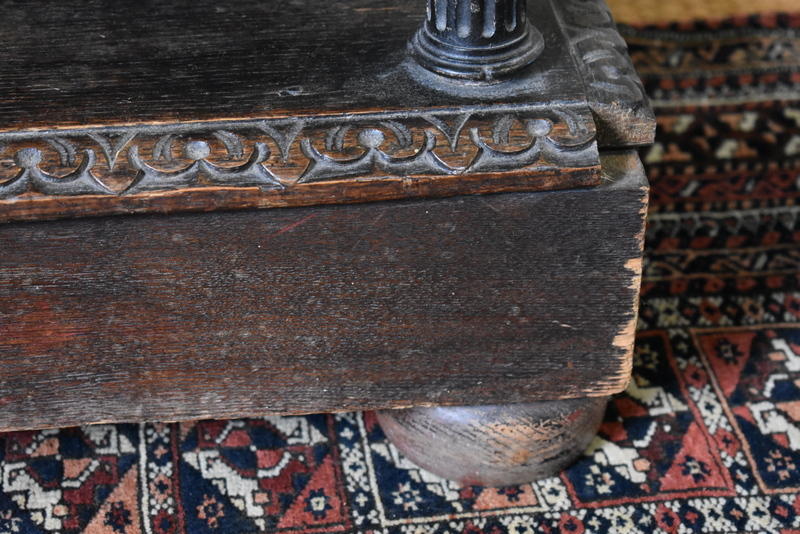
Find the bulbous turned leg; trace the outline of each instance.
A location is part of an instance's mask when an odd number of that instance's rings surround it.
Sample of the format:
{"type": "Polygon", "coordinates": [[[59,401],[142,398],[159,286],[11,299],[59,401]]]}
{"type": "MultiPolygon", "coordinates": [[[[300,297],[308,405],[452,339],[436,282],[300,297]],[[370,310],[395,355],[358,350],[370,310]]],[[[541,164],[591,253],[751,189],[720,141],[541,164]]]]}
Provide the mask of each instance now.
{"type": "Polygon", "coordinates": [[[433,473],[466,484],[493,486],[515,485],[554,475],[574,461],[590,444],[602,420],[608,397],[535,402],[515,405],[464,407],[417,408],[377,411],[377,417],[386,435],[402,453],[415,463],[433,473]]]}

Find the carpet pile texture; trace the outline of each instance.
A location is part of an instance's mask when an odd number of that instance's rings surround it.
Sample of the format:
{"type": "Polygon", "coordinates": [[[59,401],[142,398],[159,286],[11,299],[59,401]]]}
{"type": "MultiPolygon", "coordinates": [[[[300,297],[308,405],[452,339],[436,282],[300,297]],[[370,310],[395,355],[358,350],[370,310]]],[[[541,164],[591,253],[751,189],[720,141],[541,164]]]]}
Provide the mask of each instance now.
{"type": "Polygon", "coordinates": [[[652,189],[633,383],[611,402],[598,437],[577,463],[559,476],[520,487],[494,488],[465,487],[435,477],[409,463],[386,440],[372,413],[191,422],[178,424],[108,425],[0,434],[0,534],[67,533],[111,534],[292,533],[349,532],[514,534],[800,532],[800,204],[800,13],[755,15],[686,23],[623,25],[621,30],[658,115],[657,144],[642,151],[652,189]]]}

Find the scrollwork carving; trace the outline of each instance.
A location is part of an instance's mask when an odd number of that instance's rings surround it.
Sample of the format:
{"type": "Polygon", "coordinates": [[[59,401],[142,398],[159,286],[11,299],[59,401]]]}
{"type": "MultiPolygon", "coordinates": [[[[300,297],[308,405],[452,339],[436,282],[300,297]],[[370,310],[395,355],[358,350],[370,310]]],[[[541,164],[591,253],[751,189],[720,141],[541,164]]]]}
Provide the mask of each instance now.
{"type": "Polygon", "coordinates": [[[184,146],[183,155],[194,162],[188,167],[178,171],[170,172],[160,171],[144,163],[139,156],[138,147],[133,146],[128,149],[127,156],[130,165],[138,171],[136,179],[122,194],[129,195],[146,192],[171,190],[196,187],[202,177],[211,185],[240,187],[257,186],[263,189],[283,189],[282,185],[271,172],[261,165],[270,155],[268,147],[263,143],[255,143],[253,153],[245,164],[231,168],[222,168],[205,161],[211,152],[208,144],[202,141],[191,141],[184,146]]]}
{"type": "Polygon", "coordinates": [[[127,145],[134,139],[136,133],[134,130],[121,133],[115,137],[108,137],[95,132],[88,132],[87,135],[100,146],[105,156],[110,170],[114,169],[118,156],[127,145]]]}
{"type": "MultiPolygon", "coordinates": [[[[515,170],[535,164],[540,159],[543,141],[543,137],[534,135],[534,139],[530,145],[524,149],[512,152],[508,152],[491,148],[481,139],[475,127],[470,132],[471,140],[480,148],[468,171],[473,173],[484,172],[491,172],[515,170]]],[[[550,126],[548,123],[548,132],[550,126]]]]}
{"type": "Polygon", "coordinates": [[[303,141],[301,147],[303,153],[309,160],[309,165],[297,183],[308,183],[326,180],[369,175],[377,169],[388,175],[401,176],[458,174],[458,170],[449,167],[433,153],[436,143],[436,138],[430,131],[424,130],[425,139],[424,144],[414,155],[405,157],[391,157],[378,148],[385,142],[385,136],[382,131],[375,129],[367,129],[358,134],[358,145],[364,149],[363,154],[353,159],[340,160],[321,154],[308,139],[303,141]]]}
{"type": "MultiPolygon", "coordinates": [[[[57,135],[44,132],[0,134],[0,168],[13,168],[11,176],[0,175],[0,220],[8,203],[21,196],[27,199],[68,196],[95,195],[119,198],[120,211],[141,196],[143,207],[149,194],[180,196],[183,191],[209,189],[204,199],[238,188],[258,188],[262,193],[247,192],[234,198],[269,193],[277,206],[330,201],[332,182],[345,197],[365,200],[415,195],[412,184],[423,184],[425,194],[441,190],[447,193],[504,190],[504,174],[515,174],[514,190],[525,190],[525,180],[518,177],[545,169],[563,168],[563,178],[554,178],[552,183],[567,184],[571,172],[582,171],[581,187],[598,166],[593,124],[587,107],[508,106],[490,110],[478,107],[407,113],[383,113],[290,119],[235,121],[159,126],[136,126],[90,130],[60,130],[57,135]],[[105,161],[97,161],[95,150],[102,151],[105,161]]],[[[115,201],[103,201],[113,208],[115,201]]]]}
{"type": "Polygon", "coordinates": [[[470,118],[470,114],[466,113],[458,113],[451,116],[439,116],[431,114],[422,116],[425,120],[437,128],[444,135],[448,142],[451,150],[455,151],[458,147],[459,138],[464,127],[470,118]]]}
{"type": "MultiPolygon", "coordinates": [[[[515,171],[529,167],[541,161],[562,167],[588,167],[599,157],[596,146],[592,141],[592,137],[587,135],[585,127],[581,128],[576,120],[570,128],[578,131],[574,145],[569,147],[559,146],[547,136],[553,131],[553,123],[546,119],[534,119],[526,122],[525,129],[532,139],[531,143],[521,150],[509,151],[492,148],[481,139],[477,127],[470,130],[471,141],[480,149],[466,173],[497,172],[506,172],[515,171]]],[[[504,117],[496,123],[493,133],[493,141],[498,144],[508,144],[511,125],[516,119],[512,117],[504,117]]]]}
{"type": "Polygon", "coordinates": [[[38,166],[42,161],[42,152],[35,148],[24,148],[17,151],[14,156],[14,161],[21,169],[15,177],[7,182],[0,184],[0,199],[13,198],[31,190],[49,196],[102,195],[113,193],[95,178],[90,171],[96,162],[94,152],[87,148],[83,153],[81,162],[77,168],[66,176],[60,178],[42,171],[38,166]]]}

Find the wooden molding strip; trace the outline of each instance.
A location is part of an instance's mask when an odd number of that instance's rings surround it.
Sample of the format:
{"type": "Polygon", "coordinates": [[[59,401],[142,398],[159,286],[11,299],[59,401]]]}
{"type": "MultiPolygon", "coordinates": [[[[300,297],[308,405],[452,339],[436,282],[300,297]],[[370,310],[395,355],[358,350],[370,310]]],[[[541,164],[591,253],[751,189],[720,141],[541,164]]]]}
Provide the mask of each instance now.
{"type": "Polygon", "coordinates": [[[584,104],[566,104],[555,106],[500,106],[252,120],[0,133],[0,221],[121,213],[275,207],[507,191],[532,191],[596,185],[599,181],[599,159],[592,116],[584,104]]]}

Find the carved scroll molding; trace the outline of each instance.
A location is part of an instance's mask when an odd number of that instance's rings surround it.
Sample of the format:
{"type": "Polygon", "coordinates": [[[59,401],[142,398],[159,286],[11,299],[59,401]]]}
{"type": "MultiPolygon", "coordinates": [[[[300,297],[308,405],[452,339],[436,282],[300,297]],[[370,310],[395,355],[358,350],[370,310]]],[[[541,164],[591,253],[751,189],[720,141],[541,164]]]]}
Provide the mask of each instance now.
{"type": "Polygon", "coordinates": [[[629,57],[626,44],[618,32],[610,10],[604,0],[558,0],[553,3],[570,46],[585,80],[590,106],[598,126],[598,141],[601,147],[613,147],[652,144],[655,133],[655,117],[648,101],[642,84],[629,57]]]}
{"type": "Polygon", "coordinates": [[[599,161],[591,112],[582,104],[565,104],[556,106],[502,106],[431,110],[411,113],[393,113],[139,126],[0,134],[0,220],[155,211],[174,211],[303,205],[337,202],[355,202],[413,197],[512,191],[530,191],[596,185],[599,180],[599,161]]]}

